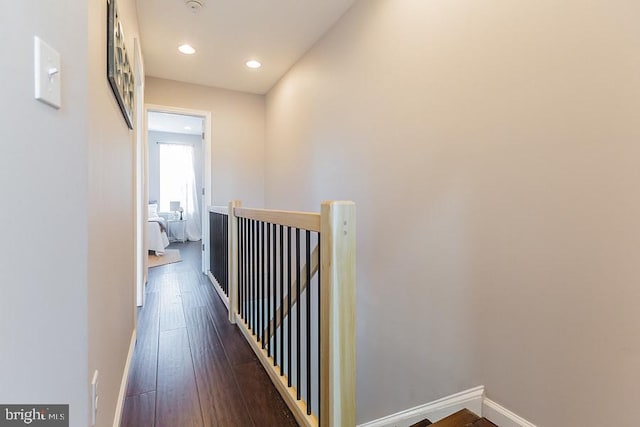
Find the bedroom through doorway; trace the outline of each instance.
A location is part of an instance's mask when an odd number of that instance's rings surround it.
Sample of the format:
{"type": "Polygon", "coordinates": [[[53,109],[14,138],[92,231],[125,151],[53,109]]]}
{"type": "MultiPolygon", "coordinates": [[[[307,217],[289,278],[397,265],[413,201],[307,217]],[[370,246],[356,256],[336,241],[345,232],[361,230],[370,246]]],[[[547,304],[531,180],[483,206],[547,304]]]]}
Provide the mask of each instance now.
{"type": "Polygon", "coordinates": [[[157,106],[147,106],[147,171],[148,217],[146,239],[148,265],[150,269],[162,265],[182,262],[181,250],[191,250],[196,245],[201,248],[201,264],[204,272],[206,256],[203,237],[208,233],[207,213],[206,209],[209,196],[208,178],[210,174],[209,165],[206,161],[210,156],[209,140],[206,136],[209,128],[209,113],[198,112],[157,106]]]}

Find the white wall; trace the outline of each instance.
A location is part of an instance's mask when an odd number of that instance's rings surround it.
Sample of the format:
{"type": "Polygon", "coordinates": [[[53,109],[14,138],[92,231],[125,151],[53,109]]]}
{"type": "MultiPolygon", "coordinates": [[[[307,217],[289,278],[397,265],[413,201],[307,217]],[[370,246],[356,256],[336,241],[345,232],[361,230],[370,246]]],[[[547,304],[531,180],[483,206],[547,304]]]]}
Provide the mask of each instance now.
{"type": "MultiPolygon", "coordinates": [[[[188,144],[194,147],[194,157],[196,160],[194,171],[196,179],[196,188],[199,189],[203,188],[203,146],[201,136],[166,132],[148,131],[148,162],[149,194],[149,200],[155,200],[160,202],[160,171],[159,142],[170,143],[188,144]]],[[[198,191],[198,206],[202,206],[202,196],[201,191],[198,191]]]]}
{"type": "Polygon", "coordinates": [[[70,0],[56,2],[17,1],[8,11],[2,4],[0,48],[0,93],[0,220],[3,225],[0,264],[0,403],[68,403],[74,426],[83,425],[87,414],[86,388],[87,384],[87,253],[88,244],[87,215],[88,198],[87,171],[87,98],[85,93],[87,82],[87,37],[77,36],[87,33],[86,5],[70,0]],[[62,60],[62,108],[58,111],[34,99],[33,76],[33,35],[38,36],[60,52],[62,60]]]}
{"type": "Polygon", "coordinates": [[[638,115],[640,108],[640,4],[626,1],[550,1],[522,2],[451,0],[367,0],[358,2],[321,41],[267,94],[265,206],[316,211],[323,199],[353,199],[358,205],[357,361],[358,423],[367,421],[484,383],[490,398],[540,426],[578,426],[588,417],[590,425],[634,425],[636,416],[623,408],[633,408],[640,393],[640,321],[638,317],[640,217],[640,130],[638,115]]]}
{"type": "MultiPolygon", "coordinates": [[[[0,403],[70,403],[70,426],[89,425],[89,381],[94,368],[100,370],[100,408],[97,426],[112,425],[115,405],[134,322],[133,276],[132,149],[131,132],[126,128],[106,80],[106,8],[104,2],[76,2],[64,0],[56,2],[18,1],[0,15],[3,35],[0,39],[0,89],[3,95],[0,105],[0,199],[6,202],[0,207],[0,218],[5,226],[2,233],[4,243],[0,258],[0,379],[0,403]],[[33,35],[39,36],[61,53],[62,109],[56,110],[33,99],[33,35]]],[[[137,25],[133,0],[119,0],[128,36],[137,34],[137,25]]]]}
{"type": "Polygon", "coordinates": [[[212,112],[212,147],[211,151],[212,179],[212,205],[227,205],[231,199],[241,199],[245,206],[262,207],[264,202],[264,96],[255,95],[155,78],[146,77],[146,103],[212,112]]]}
{"type": "MultiPolygon", "coordinates": [[[[89,108],[88,160],[89,184],[89,204],[88,209],[89,225],[88,319],[89,331],[89,380],[95,369],[100,371],[98,426],[112,425],[116,404],[132,333],[135,326],[134,211],[135,132],[128,129],[106,77],[106,36],[105,25],[107,21],[105,1],[89,2],[89,77],[88,86],[89,108]]],[[[137,14],[134,0],[117,0],[126,38],[129,60],[133,61],[134,46],[133,39],[138,36],[137,14]]]]}

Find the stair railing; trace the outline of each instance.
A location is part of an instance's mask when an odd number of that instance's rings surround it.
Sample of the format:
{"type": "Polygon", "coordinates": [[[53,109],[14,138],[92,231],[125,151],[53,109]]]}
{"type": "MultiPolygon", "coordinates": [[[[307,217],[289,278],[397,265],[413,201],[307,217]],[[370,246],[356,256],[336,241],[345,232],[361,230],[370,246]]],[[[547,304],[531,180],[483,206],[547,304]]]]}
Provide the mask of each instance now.
{"type": "Polygon", "coordinates": [[[237,324],[300,425],[311,427],[354,427],[355,423],[355,206],[352,202],[331,201],[322,203],[320,213],[312,213],[243,208],[240,201],[232,201],[228,208],[228,304],[230,321],[237,324]]]}
{"type": "Polygon", "coordinates": [[[228,206],[214,206],[209,208],[209,240],[210,244],[209,257],[209,267],[208,276],[225,305],[229,308],[229,264],[228,257],[229,252],[228,223],[228,206]]]}

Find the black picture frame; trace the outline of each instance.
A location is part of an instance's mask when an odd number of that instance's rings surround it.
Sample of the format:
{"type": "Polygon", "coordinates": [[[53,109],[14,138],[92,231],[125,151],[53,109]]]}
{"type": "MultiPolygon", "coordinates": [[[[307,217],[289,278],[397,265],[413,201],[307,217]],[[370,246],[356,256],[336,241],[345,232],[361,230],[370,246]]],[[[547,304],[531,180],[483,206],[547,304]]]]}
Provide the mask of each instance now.
{"type": "Polygon", "coordinates": [[[107,74],[110,85],[129,129],[133,129],[133,118],[135,91],[135,81],[133,69],[127,53],[124,34],[121,21],[118,14],[116,0],[107,0],[107,74]]]}

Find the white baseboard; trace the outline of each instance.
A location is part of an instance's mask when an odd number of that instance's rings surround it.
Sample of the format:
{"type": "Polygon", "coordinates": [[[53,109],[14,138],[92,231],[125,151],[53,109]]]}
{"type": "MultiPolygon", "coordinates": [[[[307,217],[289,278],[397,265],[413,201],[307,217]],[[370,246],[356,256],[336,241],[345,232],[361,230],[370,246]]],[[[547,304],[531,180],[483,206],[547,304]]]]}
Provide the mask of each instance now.
{"type": "Polygon", "coordinates": [[[433,422],[437,421],[464,408],[471,410],[478,415],[486,418],[500,427],[536,427],[535,425],[484,396],[484,386],[479,386],[437,400],[359,425],[358,427],[407,427],[426,418],[433,422]]]}
{"type": "Polygon", "coordinates": [[[485,397],[483,400],[481,415],[500,427],[536,427],[535,425],[517,415],[493,401],[485,397]]]}
{"type": "Polygon", "coordinates": [[[483,406],[484,386],[478,386],[419,406],[418,406],[372,421],[360,425],[357,427],[407,427],[426,418],[433,422],[437,421],[462,409],[466,408],[477,414],[481,414],[483,406]]]}
{"type": "Polygon", "coordinates": [[[136,342],[136,329],[134,329],[131,338],[129,350],[126,361],[123,374],[114,417],[113,427],[120,427],[121,420],[126,392],[128,380],[128,376],[136,342]]]}

